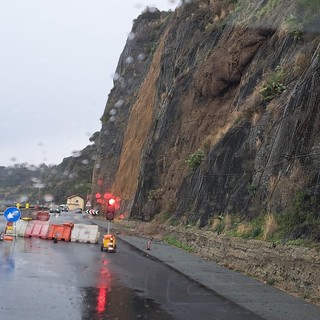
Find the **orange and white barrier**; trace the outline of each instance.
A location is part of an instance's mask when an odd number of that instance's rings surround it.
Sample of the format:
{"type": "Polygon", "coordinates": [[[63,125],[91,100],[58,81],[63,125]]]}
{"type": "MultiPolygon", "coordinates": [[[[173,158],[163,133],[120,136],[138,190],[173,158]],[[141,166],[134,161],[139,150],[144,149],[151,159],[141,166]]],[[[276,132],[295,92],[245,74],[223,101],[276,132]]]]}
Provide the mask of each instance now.
{"type": "Polygon", "coordinates": [[[54,239],[66,241],[70,241],[71,239],[71,235],[72,229],[74,225],[71,223],[63,223],[62,225],[52,224],[49,226],[48,235],[47,239],[54,239]]]}
{"type": "Polygon", "coordinates": [[[29,221],[25,233],[25,237],[38,237],[43,239],[47,239],[49,227],[49,222],[47,221],[31,220],[33,221],[29,221]]]}

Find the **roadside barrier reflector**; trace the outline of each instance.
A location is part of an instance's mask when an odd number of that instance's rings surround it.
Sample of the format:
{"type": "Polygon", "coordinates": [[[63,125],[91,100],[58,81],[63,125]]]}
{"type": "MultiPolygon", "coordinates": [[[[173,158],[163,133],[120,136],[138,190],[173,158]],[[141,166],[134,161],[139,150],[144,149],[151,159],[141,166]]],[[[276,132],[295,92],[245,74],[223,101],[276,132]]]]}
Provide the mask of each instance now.
{"type": "Polygon", "coordinates": [[[25,237],[38,237],[44,239],[46,239],[48,234],[49,226],[49,222],[47,221],[31,220],[33,221],[29,221],[27,228],[26,227],[25,237]]]}
{"type": "Polygon", "coordinates": [[[8,241],[13,241],[14,239],[14,237],[10,235],[5,235],[3,238],[3,240],[8,241]]]}
{"type": "Polygon", "coordinates": [[[74,242],[97,243],[98,243],[99,237],[98,225],[75,224],[72,231],[71,236],[71,241],[74,242]]]}
{"type": "Polygon", "coordinates": [[[33,219],[30,217],[25,217],[23,218],[22,219],[22,220],[27,221],[29,221],[33,219]]]}
{"type": "Polygon", "coordinates": [[[71,233],[73,226],[73,224],[71,223],[65,223],[61,225],[53,224],[52,223],[49,227],[48,234],[48,239],[54,239],[66,241],[70,241],[71,237],[71,233]]]}

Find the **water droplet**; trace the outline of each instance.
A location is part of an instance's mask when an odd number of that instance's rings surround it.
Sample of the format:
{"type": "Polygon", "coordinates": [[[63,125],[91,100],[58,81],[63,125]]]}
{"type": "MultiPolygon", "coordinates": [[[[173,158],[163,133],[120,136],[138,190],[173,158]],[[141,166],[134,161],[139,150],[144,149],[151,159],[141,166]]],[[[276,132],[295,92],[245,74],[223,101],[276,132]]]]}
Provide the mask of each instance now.
{"type": "Polygon", "coordinates": [[[21,195],[20,200],[20,202],[26,202],[28,200],[28,196],[26,195],[21,195]]]}
{"type": "Polygon", "coordinates": [[[116,108],[118,108],[122,106],[124,102],[121,98],[120,100],[117,101],[115,105],[116,108]]]}
{"type": "Polygon", "coordinates": [[[81,151],[73,151],[72,154],[73,157],[80,157],[82,153],[81,151]]]}
{"type": "Polygon", "coordinates": [[[127,57],[125,61],[126,61],[127,64],[131,64],[133,61],[133,57],[129,56],[130,57],[127,57]]]}
{"type": "Polygon", "coordinates": [[[44,200],[47,202],[52,202],[54,198],[51,194],[45,194],[44,196],[44,200]]]}
{"type": "Polygon", "coordinates": [[[36,188],[41,189],[45,187],[45,184],[43,183],[37,183],[33,184],[34,188],[36,188]]]}
{"type": "Polygon", "coordinates": [[[138,60],[141,61],[143,61],[146,57],[147,56],[143,53],[140,53],[138,56],[138,60]]]}
{"type": "Polygon", "coordinates": [[[113,80],[116,81],[120,78],[120,75],[117,73],[115,73],[113,77],[113,80]]]}
{"type": "Polygon", "coordinates": [[[111,109],[109,113],[111,116],[116,115],[117,111],[116,109],[111,109]]]}
{"type": "Polygon", "coordinates": [[[134,32],[130,32],[128,36],[128,40],[130,40],[130,41],[134,39],[135,37],[135,33],[134,32]]]}
{"type": "Polygon", "coordinates": [[[157,8],[155,7],[147,7],[147,11],[150,11],[148,12],[153,13],[157,11],[157,8]]]}

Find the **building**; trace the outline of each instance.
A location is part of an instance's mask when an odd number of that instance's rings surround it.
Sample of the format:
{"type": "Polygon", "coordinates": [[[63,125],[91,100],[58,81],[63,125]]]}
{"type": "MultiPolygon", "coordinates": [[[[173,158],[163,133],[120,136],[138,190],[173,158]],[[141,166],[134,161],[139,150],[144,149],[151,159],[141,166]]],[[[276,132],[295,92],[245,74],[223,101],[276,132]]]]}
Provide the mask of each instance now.
{"type": "Polygon", "coordinates": [[[70,210],[74,210],[78,208],[82,208],[80,209],[84,210],[84,202],[85,202],[83,198],[77,195],[72,195],[67,198],[67,205],[69,209],[70,210]]]}

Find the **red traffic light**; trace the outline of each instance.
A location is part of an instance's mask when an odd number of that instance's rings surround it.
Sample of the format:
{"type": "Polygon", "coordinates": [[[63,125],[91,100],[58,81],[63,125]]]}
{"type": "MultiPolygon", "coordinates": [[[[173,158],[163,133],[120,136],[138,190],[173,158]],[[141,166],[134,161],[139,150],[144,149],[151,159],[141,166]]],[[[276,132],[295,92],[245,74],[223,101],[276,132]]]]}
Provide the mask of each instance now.
{"type": "Polygon", "coordinates": [[[114,198],[110,198],[108,201],[107,206],[106,215],[106,219],[109,220],[109,221],[114,219],[114,216],[116,208],[115,206],[116,200],[114,198]]]}
{"type": "Polygon", "coordinates": [[[110,198],[108,201],[108,204],[112,206],[114,205],[116,201],[115,200],[114,198],[110,198]]]}

